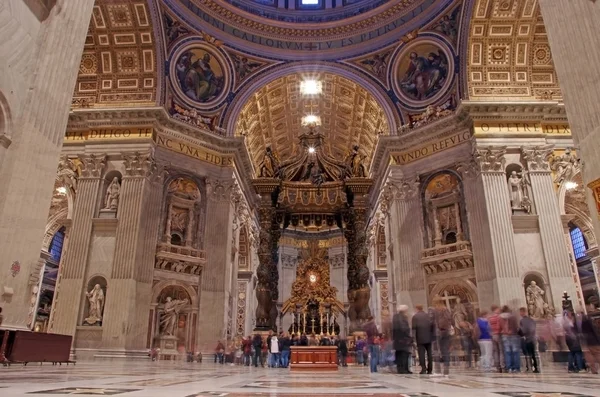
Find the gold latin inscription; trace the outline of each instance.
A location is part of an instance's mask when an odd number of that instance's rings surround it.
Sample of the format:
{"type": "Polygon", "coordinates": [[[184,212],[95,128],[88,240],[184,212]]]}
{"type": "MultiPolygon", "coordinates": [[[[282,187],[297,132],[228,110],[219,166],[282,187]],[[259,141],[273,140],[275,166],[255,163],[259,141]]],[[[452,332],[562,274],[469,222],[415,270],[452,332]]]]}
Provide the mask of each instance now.
{"type": "Polygon", "coordinates": [[[449,137],[433,142],[429,143],[421,147],[400,153],[392,153],[391,155],[396,164],[407,164],[432,155],[439,152],[456,146],[468,140],[471,136],[470,131],[464,131],[449,137]]]}
{"type": "Polygon", "coordinates": [[[65,138],[65,142],[73,142],[91,140],[106,140],[139,139],[151,139],[153,134],[153,129],[150,127],[134,127],[130,128],[103,128],[84,131],[67,131],[65,138]]]}
{"type": "Polygon", "coordinates": [[[520,122],[479,122],[475,123],[474,130],[476,135],[479,134],[502,133],[506,134],[533,133],[539,133],[555,135],[571,135],[571,131],[569,125],[565,123],[561,124],[552,123],[528,122],[518,121],[520,122]]]}
{"type": "Polygon", "coordinates": [[[172,151],[192,157],[202,161],[221,166],[233,166],[233,157],[229,156],[223,156],[206,150],[206,149],[183,142],[176,139],[160,135],[157,135],[157,145],[168,149],[172,151]]]}

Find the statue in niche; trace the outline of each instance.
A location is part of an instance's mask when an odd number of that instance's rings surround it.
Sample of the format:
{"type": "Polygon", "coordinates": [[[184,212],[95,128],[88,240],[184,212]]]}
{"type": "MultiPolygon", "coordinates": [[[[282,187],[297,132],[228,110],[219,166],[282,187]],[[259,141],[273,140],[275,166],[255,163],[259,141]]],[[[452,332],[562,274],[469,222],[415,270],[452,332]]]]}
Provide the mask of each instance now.
{"type": "Polygon", "coordinates": [[[527,287],[526,292],[529,314],[532,318],[537,319],[541,319],[545,317],[545,313],[547,306],[544,300],[544,296],[545,292],[539,287],[535,281],[531,281],[529,286],[527,287]]]}
{"type": "Polygon", "coordinates": [[[114,177],[112,181],[108,187],[106,191],[105,200],[105,209],[110,210],[117,210],[119,201],[120,193],[120,185],[117,177],[114,177]]]}
{"type": "Polygon", "coordinates": [[[85,324],[94,325],[101,325],[105,297],[104,296],[104,292],[99,284],[95,284],[94,288],[90,291],[85,294],[87,298],[89,303],[89,312],[88,316],[84,321],[85,324]]]}
{"type": "Polygon", "coordinates": [[[170,221],[171,221],[171,230],[179,231],[183,231],[186,230],[187,226],[188,217],[188,213],[184,211],[174,211],[172,214],[170,221]]]}
{"type": "Polygon", "coordinates": [[[263,159],[259,167],[259,177],[264,178],[275,178],[279,177],[280,170],[279,167],[280,163],[277,154],[272,150],[270,146],[267,146],[263,159]]]}
{"type": "Polygon", "coordinates": [[[183,307],[185,307],[188,303],[188,299],[179,300],[175,299],[174,301],[171,297],[167,297],[164,306],[164,310],[162,314],[160,319],[160,323],[161,335],[166,336],[175,336],[175,330],[179,313],[183,307]]]}
{"type": "Polygon", "coordinates": [[[524,210],[529,214],[531,210],[531,201],[526,193],[525,186],[527,182],[525,175],[521,176],[515,171],[513,170],[510,175],[507,182],[510,196],[511,206],[512,210],[524,210]]]}

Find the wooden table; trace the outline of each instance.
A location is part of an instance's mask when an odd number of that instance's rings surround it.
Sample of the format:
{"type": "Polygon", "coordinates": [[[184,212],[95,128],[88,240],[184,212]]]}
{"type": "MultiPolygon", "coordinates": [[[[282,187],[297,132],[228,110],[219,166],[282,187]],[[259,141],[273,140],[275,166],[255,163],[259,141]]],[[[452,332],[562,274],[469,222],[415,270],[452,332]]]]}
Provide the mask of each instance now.
{"type": "Polygon", "coordinates": [[[72,341],[72,336],[64,335],[41,333],[26,331],[0,330],[0,363],[7,365],[11,363],[45,362],[60,363],[70,363],[69,358],[72,341]]]}
{"type": "Polygon", "coordinates": [[[291,346],[291,352],[290,367],[291,371],[313,371],[317,372],[326,371],[338,371],[337,358],[337,346],[291,346]]]}

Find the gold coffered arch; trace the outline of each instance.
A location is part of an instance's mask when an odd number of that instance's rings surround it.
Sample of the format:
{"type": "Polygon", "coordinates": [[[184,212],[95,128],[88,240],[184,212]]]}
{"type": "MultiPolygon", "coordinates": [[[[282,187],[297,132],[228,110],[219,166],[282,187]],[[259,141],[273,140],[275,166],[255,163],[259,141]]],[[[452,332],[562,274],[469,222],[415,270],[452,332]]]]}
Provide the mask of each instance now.
{"type": "Polygon", "coordinates": [[[562,97],[552,59],[548,38],[537,0],[475,0],[469,32],[467,66],[468,95],[469,100],[481,100],[490,101],[561,100],[562,97]]]}
{"type": "Polygon", "coordinates": [[[326,72],[316,74],[293,73],[278,78],[264,85],[252,94],[243,106],[235,122],[235,136],[246,135],[246,145],[256,171],[264,155],[265,149],[268,145],[275,150],[281,159],[291,158],[301,149],[298,138],[306,130],[302,125],[303,116],[313,114],[321,118],[321,126],[317,128],[325,137],[324,148],[332,157],[342,159],[357,144],[361,153],[370,161],[379,134],[390,135],[390,122],[382,106],[370,92],[358,83],[338,74],[326,72]],[[305,79],[316,79],[322,82],[323,91],[321,95],[307,96],[300,93],[300,82],[305,79]]]}

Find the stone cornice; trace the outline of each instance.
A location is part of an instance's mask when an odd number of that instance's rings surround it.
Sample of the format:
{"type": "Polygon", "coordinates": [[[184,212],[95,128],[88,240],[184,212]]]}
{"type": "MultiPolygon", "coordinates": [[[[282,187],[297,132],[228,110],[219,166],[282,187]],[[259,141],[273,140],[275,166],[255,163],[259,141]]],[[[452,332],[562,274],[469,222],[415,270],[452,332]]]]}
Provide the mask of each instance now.
{"type": "Polygon", "coordinates": [[[465,111],[474,121],[501,120],[515,121],[520,120],[529,121],[536,120],[543,121],[568,122],[565,106],[557,102],[525,102],[521,103],[509,102],[493,102],[471,101],[463,101],[458,111],[465,111]]]}
{"type": "MultiPolygon", "coordinates": [[[[66,131],[83,130],[100,127],[117,127],[146,125],[151,126],[159,133],[171,135],[180,139],[184,139],[191,144],[198,145],[222,154],[228,154],[233,155],[239,177],[240,184],[247,193],[247,197],[253,197],[254,190],[247,182],[252,179],[253,171],[252,165],[242,137],[228,137],[209,130],[204,130],[171,118],[163,107],[148,107],[146,108],[97,109],[76,109],[71,111],[66,131]]],[[[254,205],[256,200],[249,200],[249,204],[254,205]]]]}

